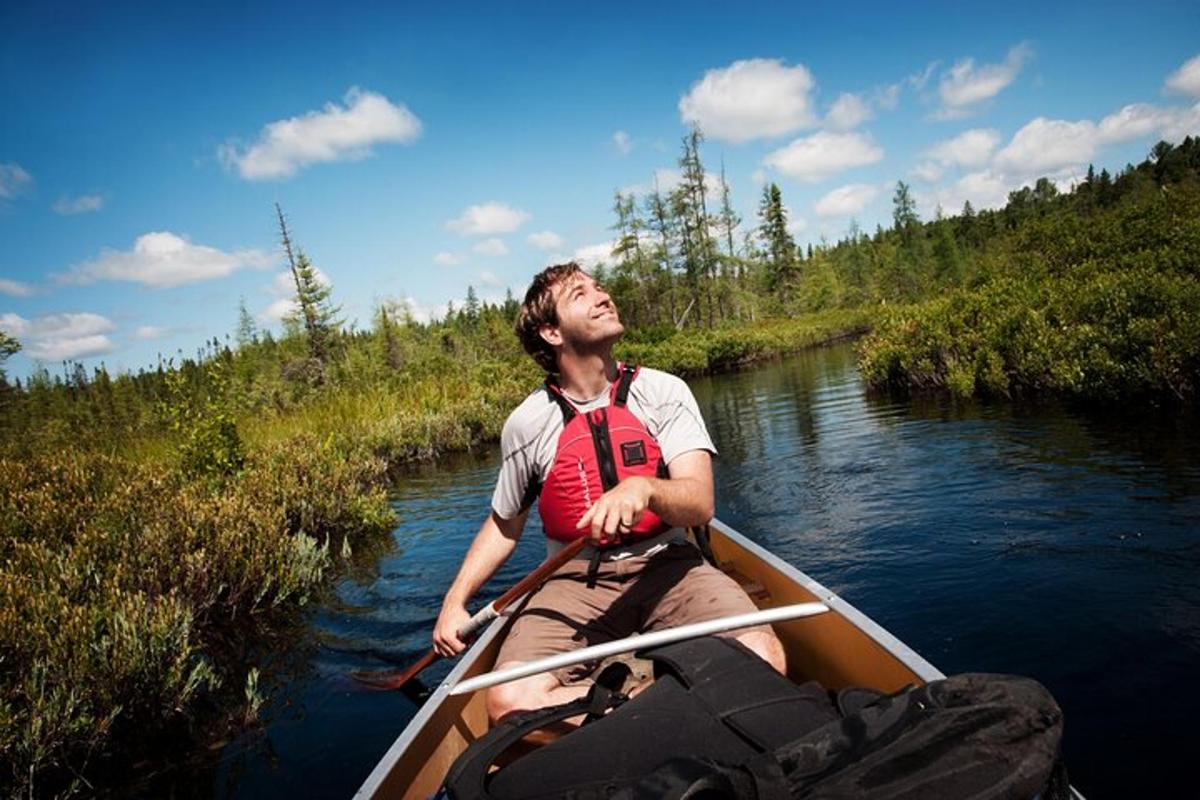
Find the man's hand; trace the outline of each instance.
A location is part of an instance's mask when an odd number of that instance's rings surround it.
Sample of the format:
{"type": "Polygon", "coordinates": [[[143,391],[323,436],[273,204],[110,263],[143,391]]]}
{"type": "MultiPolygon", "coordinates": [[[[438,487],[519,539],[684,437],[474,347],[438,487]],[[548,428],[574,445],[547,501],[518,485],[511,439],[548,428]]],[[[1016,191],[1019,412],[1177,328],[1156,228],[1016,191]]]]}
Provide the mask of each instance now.
{"type": "Polygon", "coordinates": [[[640,519],[649,506],[652,495],[652,485],[649,479],[638,476],[632,476],[620,482],[617,486],[605,493],[590,507],[577,524],[577,529],[590,528],[589,535],[598,544],[608,543],[618,538],[620,533],[628,532],[640,519]]]}
{"type": "Polygon", "coordinates": [[[449,604],[443,606],[438,618],[433,634],[433,646],[437,653],[444,657],[454,657],[466,649],[467,644],[459,638],[458,631],[464,627],[471,617],[466,608],[458,604],[449,604]]]}

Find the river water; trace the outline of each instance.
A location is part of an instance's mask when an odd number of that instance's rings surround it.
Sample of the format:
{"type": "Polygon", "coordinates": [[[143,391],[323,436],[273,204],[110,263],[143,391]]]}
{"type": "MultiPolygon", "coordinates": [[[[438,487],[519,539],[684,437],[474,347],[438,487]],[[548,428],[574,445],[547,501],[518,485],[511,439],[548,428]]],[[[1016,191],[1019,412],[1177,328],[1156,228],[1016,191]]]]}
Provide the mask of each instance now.
{"type": "MultiPolygon", "coordinates": [[[[1073,781],[1089,798],[1147,796],[1152,791],[1175,788],[1190,797],[1200,698],[1191,685],[1200,665],[1200,426],[1145,407],[1099,416],[1052,403],[969,405],[866,397],[849,345],[814,350],[754,369],[690,382],[720,453],[715,465],[718,517],[830,587],[946,672],[983,671],[1018,673],[1036,678],[1052,691],[1066,712],[1065,751],[1073,781]]],[[[207,765],[171,783],[170,795],[201,797],[347,797],[356,789],[417,708],[399,693],[356,692],[345,676],[349,671],[407,664],[423,653],[443,594],[488,507],[499,454],[493,450],[407,476],[393,496],[399,519],[392,548],[381,556],[356,557],[347,574],[309,615],[309,627],[277,658],[261,728],[228,745],[207,765]]],[[[516,555],[484,592],[490,598],[531,570],[545,553],[533,519],[516,555]]],[[[449,669],[443,664],[427,671],[431,686],[449,669]]]]}

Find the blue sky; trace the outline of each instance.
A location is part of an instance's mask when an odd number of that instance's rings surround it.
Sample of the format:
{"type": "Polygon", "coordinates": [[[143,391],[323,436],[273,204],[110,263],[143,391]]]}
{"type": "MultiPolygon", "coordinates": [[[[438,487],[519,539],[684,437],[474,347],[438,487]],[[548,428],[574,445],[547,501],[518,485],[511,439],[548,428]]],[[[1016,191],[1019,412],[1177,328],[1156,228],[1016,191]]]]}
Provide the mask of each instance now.
{"type": "Polygon", "coordinates": [[[911,184],[924,213],[1001,205],[1008,191],[1045,174],[1066,186],[1092,163],[1114,169],[1142,159],[1155,140],[1200,133],[1200,3],[1007,4],[977,11],[971,4],[924,5],[920,11],[855,3],[816,11],[803,4],[428,4],[188,4],[179,8],[91,3],[9,3],[0,7],[0,323],[26,347],[6,364],[9,375],[26,376],[39,360],[55,372],[65,357],[131,370],[233,331],[240,297],[264,327],[275,327],[288,302],[272,204],[283,204],[296,239],[331,282],[348,318],[366,327],[379,300],[406,298],[420,317],[435,314],[473,284],[484,298],[521,292],[532,272],[556,260],[601,258],[611,237],[613,190],[670,185],[682,134],[696,121],[709,135],[702,154],[714,174],[724,161],[735,204],[751,228],[763,180],[779,182],[799,242],[839,239],[853,219],[868,231],[890,218],[890,191],[899,178],[911,184]]]}

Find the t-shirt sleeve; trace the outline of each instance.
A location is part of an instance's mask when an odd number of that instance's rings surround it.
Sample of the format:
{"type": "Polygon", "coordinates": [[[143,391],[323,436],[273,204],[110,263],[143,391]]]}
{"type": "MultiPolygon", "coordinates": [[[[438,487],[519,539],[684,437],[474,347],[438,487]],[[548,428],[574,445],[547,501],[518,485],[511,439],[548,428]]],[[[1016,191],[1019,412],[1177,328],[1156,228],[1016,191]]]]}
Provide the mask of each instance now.
{"type": "Polygon", "coordinates": [[[674,458],[686,452],[699,449],[706,450],[715,455],[717,451],[707,430],[695,398],[688,385],[681,379],[672,375],[664,375],[663,393],[658,406],[659,428],[657,438],[665,462],[669,465],[674,458]]]}
{"type": "Polygon", "coordinates": [[[492,509],[502,519],[511,520],[524,510],[527,500],[526,495],[535,478],[532,437],[527,436],[515,413],[508,417],[502,431],[501,438],[502,461],[492,499],[492,509]]]}

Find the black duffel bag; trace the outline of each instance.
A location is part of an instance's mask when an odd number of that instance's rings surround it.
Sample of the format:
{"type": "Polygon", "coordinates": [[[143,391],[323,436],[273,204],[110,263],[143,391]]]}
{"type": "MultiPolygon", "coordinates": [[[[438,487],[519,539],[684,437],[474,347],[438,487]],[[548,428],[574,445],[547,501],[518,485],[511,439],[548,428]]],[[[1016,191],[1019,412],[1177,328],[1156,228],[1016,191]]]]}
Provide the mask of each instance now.
{"type": "Polygon", "coordinates": [[[707,637],[639,653],[655,662],[656,682],[627,703],[600,680],[589,696],[565,705],[512,716],[469,747],[450,769],[444,789],[451,799],[650,798],[953,798],[988,800],[1068,797],[1069,788],[1058,757],[1062,714],[1048,691],[1032,680],[1002,675],[964,674],[885,696],[869,690],[842,691],[836,706],[816,682],[795,686],[734,640],[707,637]],[[503,752],[531,732],[580,713],[590,715],[583,727],[496,770],[491,767],[503,752]]]}

